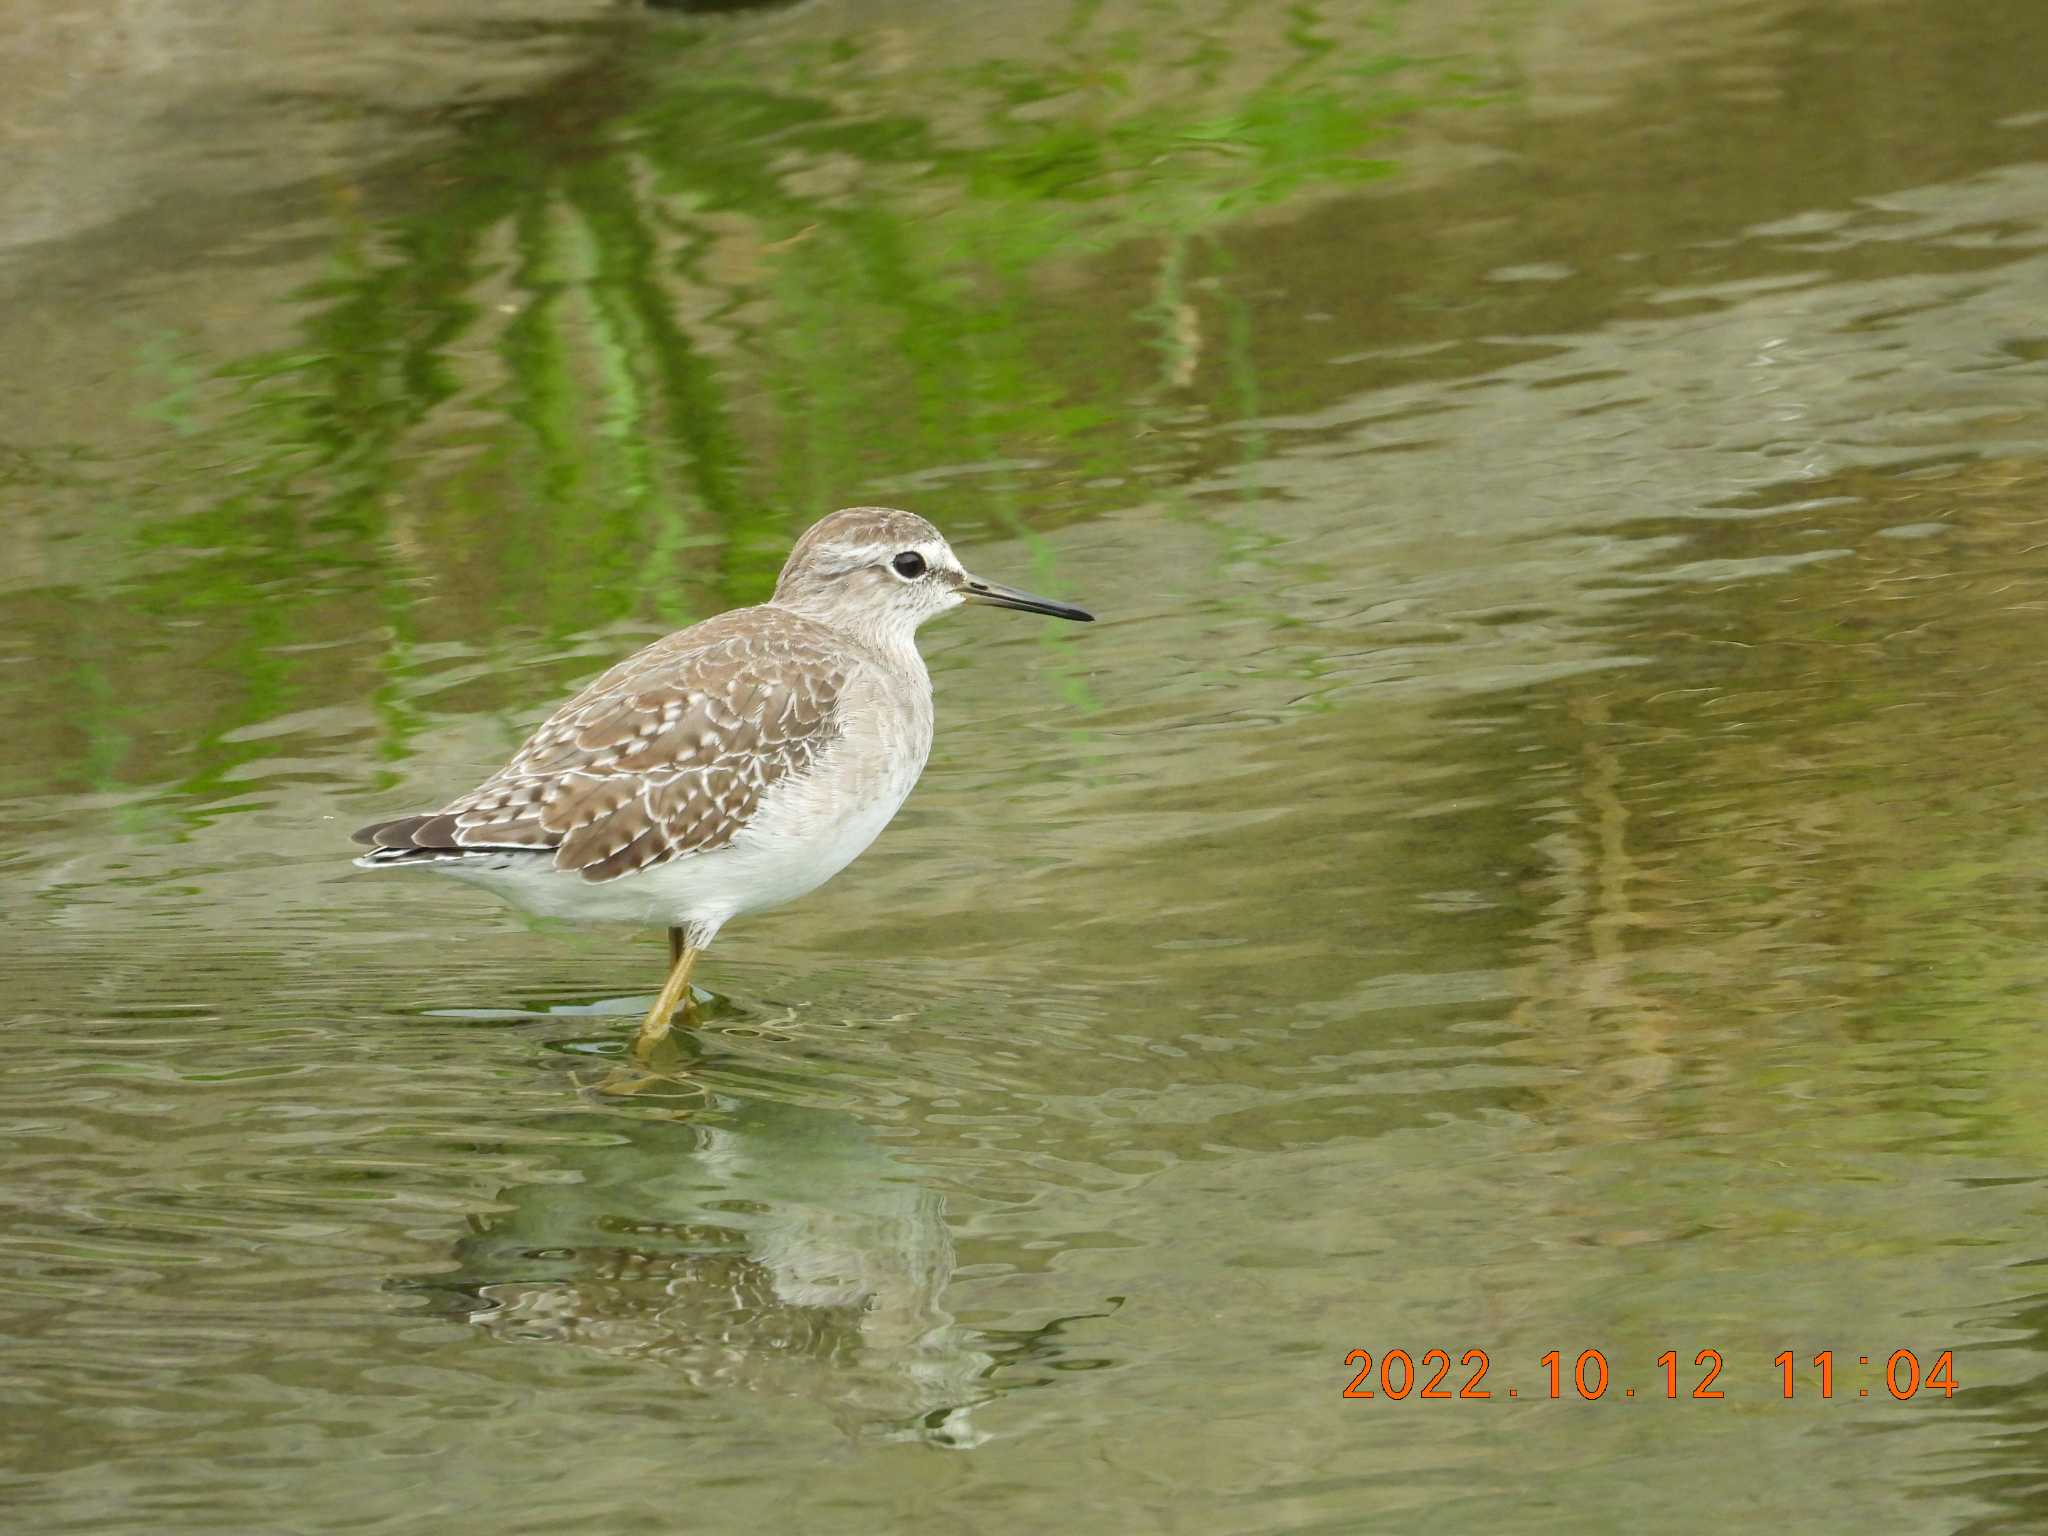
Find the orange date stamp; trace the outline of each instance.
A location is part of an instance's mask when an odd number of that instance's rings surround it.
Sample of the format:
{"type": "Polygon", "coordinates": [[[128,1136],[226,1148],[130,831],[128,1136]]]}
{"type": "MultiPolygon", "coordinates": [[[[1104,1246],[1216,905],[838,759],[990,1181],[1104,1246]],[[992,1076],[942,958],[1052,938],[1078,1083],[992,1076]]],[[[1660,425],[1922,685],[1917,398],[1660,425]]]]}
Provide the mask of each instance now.
{"type": "MultiPolygon", "coordinates": [[[[1540,1372],[1525,1394],[1519,1385],[1487,1384],[1492,1362],[1485,1349],[1464,1350],[1454,1367],[1450,1351],[1434,1348],[1423,1351],[1418,1361],[1407,1349],[1394,1348],[1377,1357],[1365,1349],[1351,1349],[1343,1363],[1352,1374],[1341,1395],[1348,1400],[1422,1401],[1560,1400],[1570,1397],[1593,1402],[1610,1396],[1723,1401],[1729,1392],[1721,1380],[1726,1359],[1719,1349],[1698,1349],[1689,1368],[1682,1365],[1680,1352],[1670,1348],[1657,1356],[1640,1393],[1635,1384],[1617,1385],[1605,1351],[1584,1349],[1573,1360],[1555,1348],[1539,1357],[1540,1372]]],[[[1941,1349],[1924,1369],[1915,1351],[1898,1348],[1877,1365],[1871,1355],[1857,1355],[1855,1367],[1846,1367],[1842,1395],[1868,1399],[1878,1387],[1893,1400],[1906,1401],[1924,1394],[1952,1399],[1957,1391],[1952,1349],[1941,1349]]],[[[1798,1397],[1836,1398],[1836,1351],[1822,1349],[1803,1364],[1789,1348],[1771,1358],[1777,1374],[1758,1395],[1768,1398],[1770,1384],[1786,1402],[1798,1397]]]]}

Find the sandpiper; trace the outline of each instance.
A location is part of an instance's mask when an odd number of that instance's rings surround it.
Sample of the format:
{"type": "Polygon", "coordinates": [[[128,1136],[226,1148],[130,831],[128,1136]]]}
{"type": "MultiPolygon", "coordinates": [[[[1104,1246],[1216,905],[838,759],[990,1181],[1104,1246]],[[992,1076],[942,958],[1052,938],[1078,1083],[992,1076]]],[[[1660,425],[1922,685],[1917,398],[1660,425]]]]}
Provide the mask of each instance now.
{"type": "Polygon", "coordinates": [[[933,733],[932,687],[914,635],[923,621],[968,602],[1091,622],[1089,612],[970,576],[932,523],[903,510],[860,506],[834,512],[811,527],[792,549],[769,602],[727,612],[667,636],[617,664],[551,715],[497,774],[435,812],[375,823],[353,834],[373,850],[355,861],[361,867],[421,866],[471,880],[543,915],[667,926],[672,957],[666,982],[635,1037],[638,1052],[665,1036],[700,953],[732,916],[790,902],[828,880],[868,847],[904,801],[926,762],[933,733]]]}

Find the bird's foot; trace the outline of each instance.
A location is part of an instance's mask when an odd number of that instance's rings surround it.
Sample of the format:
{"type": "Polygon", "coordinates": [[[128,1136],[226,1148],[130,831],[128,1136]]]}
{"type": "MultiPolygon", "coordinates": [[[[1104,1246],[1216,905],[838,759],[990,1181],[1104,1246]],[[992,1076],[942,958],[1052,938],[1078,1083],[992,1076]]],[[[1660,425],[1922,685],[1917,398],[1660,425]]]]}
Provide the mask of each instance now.
{"type": "Polygon", "coordinates": [[[640,1102],[663,1101],[687,1101],[694,1104],[709,1100],[708,1090],[680,1075],[648,1072],[621,1068],[615,1070],[600,1081],[583,1086],[588,1093],[599,1096],[605,1100],[632,1099],[640,1102]]]}
{"type": "Polygon", "coordinates": [[[709,1102],[709,1091],[691,1072],[692,1061],[673,1039],[664,1037],[653,1041],[635,1039],[628,1061],[615,1066],[603,1079],[588,1085],[578,1082],[579,1089],[608,1098],[651,1098],[667,1101],[709,1102]]]}
{"type": "Polygon", "coordinates": [[[665,989],[642,1020],[635,1034],[633,1049],[636,1054],[652,1048],[668,1038],[677,1027],[687,1028],[699,1023],[702,1017],[696,990],[685,983],[677,993],[665,989]]]}

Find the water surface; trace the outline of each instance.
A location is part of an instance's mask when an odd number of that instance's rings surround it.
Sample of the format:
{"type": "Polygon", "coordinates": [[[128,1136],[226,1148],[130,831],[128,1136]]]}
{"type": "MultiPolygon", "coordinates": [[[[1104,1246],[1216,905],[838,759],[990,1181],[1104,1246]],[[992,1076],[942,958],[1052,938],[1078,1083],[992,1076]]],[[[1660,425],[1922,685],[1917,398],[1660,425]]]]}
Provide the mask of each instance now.
{"type": "Polygon", "coordinates": [[[322,71],[321,32],[100,39],[100,67],[153,82],[127,121],[41,151],[149,169],[7,214],[0,594],[0,948],[10,988],[0,1080],[0,1421],[8,1504],[36,1531],[728,1528],[1257,1531],[1385,1529],[2028,1530],[2046,1517],[2048,1310],[2042,1297],[2048,830],[2048,77],[2033,9],[2014,3],[1280,7],[1119,0],[981,11],[898,2],[691,14],[568,7],[365,20],[385,69],[322,71]],[[599,1092],[662,971],[657,937],[533,924],[456,884],[351,871],[347,830],[466,788],[578,681],[665,629],[765,594],[791,537],[832,505],[886,501],[939,520],[975,568],[1096,607],[1091,630],[972,612],[926,632],[942,717],[927,778],[885,838],[831,887],[721,937],[683,1080],[629,1096],[599,1092]],[[1351,1350],[1487,1351],[1489,1401],[1344,1400],[1351,1350]],[[1902,1348],[1959,1383],[1893,1400],[1883,1367],[1902,1348]],[[1583,1350],[1612,1373],[1598,1403],[1570,1384],[1583,1350]],[[1688,1396],[1717,1350],[1721,1400],[1688,1396]]]}

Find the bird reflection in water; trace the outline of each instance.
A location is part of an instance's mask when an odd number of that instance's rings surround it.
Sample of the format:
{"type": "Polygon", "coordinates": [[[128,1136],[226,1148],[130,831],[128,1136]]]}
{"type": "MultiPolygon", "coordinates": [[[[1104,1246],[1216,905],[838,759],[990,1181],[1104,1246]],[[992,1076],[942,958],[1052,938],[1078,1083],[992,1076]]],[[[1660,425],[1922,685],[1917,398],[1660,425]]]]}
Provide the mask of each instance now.
{"type": "Polygon", "coordinates": [[[591,1146],[565,1148],[550,1178],[504,1191],[505,1212],[480,1219],[457,1249],[459,1272],[435,1286],[456,1314],[501,1341],[565,1344],[674,1368],[699,1390],[742,1390],[824,1401],[849,1432],[967,1447],[980,1442],[971,1409],[989,1397],[991,1358],[942,1305],[955,1262],[942,1199],[862,1123],[843,1112],[719,1096],[701,1116],[680,1120],[628,1114],[593,1116],[591,1146]]]}

